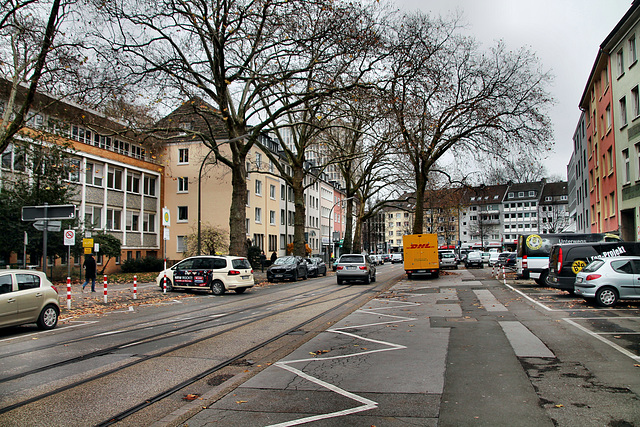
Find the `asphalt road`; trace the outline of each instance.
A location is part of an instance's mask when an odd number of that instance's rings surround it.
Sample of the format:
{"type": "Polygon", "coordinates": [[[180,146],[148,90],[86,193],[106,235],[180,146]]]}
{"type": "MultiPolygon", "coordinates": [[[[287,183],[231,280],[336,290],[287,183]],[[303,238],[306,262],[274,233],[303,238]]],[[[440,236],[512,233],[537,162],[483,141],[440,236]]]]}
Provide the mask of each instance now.
{"type": "Polygon", "coordinates": [[[640,302],[626,303],[614,309],[601,310],[567,294],[521,281],[491,277],[491,269],[456,270],[435,279],[407,280],[400,264],[381,266],[377,284],[338,286],[333,276],[254,289],[242,295],[179,294],[145,306],[126,307],[126,303],[108,314],[79,316],[51,332],[32,334],[30,329],[15,329],[0,336],[0,425],[108,425],[114,416],[204,372],[200,378],[116,422],[120,425],[310,425],[333,426],[355,425],[492,426],[640,426],[640,302]],[[231,360],[226,366],[208,373],[211,369],[231,360]]]}

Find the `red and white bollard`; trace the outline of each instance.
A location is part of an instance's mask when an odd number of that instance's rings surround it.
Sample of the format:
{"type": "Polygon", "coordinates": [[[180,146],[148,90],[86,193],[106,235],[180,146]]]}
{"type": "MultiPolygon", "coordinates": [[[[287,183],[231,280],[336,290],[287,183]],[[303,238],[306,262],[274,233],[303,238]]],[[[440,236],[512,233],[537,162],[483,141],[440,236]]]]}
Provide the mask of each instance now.
{"type": "Polygon", "coordinates": [[[71,278],[69,277],[67,277],[67,309],[70,309],[71,307],[71,278]]]}
{"type": "Polygon", "coordinates": [[[166,294],[166,290],[167,286],[166,287],[167,281],[166,272],[164,273],[163,286],[163,293],[166,294]]]}
{"type": "Polygon", "coordinates": [[[134,300],[137,299],[137,275],[134,275],[133,280],[133,298],[134,300]]]}
{"type": "Polygon", "coordinates": [[[106,305],[107,301],[107,275],[104,275],[104,302],[106,305]]]}

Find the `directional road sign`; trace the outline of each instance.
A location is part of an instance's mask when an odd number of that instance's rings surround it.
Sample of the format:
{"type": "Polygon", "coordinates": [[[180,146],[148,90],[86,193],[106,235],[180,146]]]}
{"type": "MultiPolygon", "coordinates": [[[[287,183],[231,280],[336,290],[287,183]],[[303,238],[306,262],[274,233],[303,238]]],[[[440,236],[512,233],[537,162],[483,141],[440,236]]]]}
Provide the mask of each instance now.
{"type": "MultiPolygon", "coordinates": [[[[59,232],[61,229],[61,221],[48,221],[47,227],[47,231],[59,232]]],[[[39,231],[43,231],[45,227],[45,221],[43,220],[39,220],[34,222],[33,226],[39,231]]]]}
{"type": "Polygon", "coordinates": [[[53,220],[71,219],[75,218],[75,212],[76,208],[75,205],[47,205],[45,206],[24,206],[22,209],[22,221],[29,221],[42,220],[46,219],[53,220]],[[44,214],[46,209],[46,215],[44,214]]]}

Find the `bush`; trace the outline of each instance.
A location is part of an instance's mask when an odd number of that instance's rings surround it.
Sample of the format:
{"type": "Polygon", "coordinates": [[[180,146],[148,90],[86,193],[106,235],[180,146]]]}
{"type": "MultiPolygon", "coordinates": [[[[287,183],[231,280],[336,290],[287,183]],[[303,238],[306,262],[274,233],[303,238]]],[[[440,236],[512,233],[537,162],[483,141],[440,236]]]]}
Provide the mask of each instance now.
{"type": "Polygon", "coordinates": [[[248,255],[247,257],[253,269],[256,270],[261,266],[260,260],[261,250],[259,247],[255,246],[250,246],[248,249],[248,255]]]}
{"type": "Polygon", "coordinates": [[[164,266],[164,261],[158,258],[150,256],[143,258],[126,260],[122,262],[121,269],[123,273],[131,273],[154,272],[158,272],[163,270],[164,266]]]}

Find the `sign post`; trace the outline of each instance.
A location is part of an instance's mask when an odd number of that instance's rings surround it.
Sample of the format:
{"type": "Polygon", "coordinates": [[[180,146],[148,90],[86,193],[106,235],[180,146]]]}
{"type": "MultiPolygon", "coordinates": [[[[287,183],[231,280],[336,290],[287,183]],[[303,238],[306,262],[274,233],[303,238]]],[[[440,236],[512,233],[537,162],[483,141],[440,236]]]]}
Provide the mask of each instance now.
{"type": "Polygon", "coordinates": [[[68,257],[67,261],[68,267],[68,277],[72,276],[71,275],[71,266],[70,259],[71,251],[71,247],[75,245],[75,231],[71,229],[69,229],[64,231],[64,243],[68,248],[68,257]]]}
{"type": "Polygon", "coordinates": [[[44,206],[24,206],[22,209],[22,221],[34,221],[43,220],[43,258],[42,271],[46,273],[47,255],[47,233],[49,229],[49,220],[75,219],[75,205],[49,205],[45,202],[44,206]]]}
{"type": "MultiPolygon", "coordinates": [[[[162,210],[162,223],[164,227],[163,234],[163,250],[164,268],[166,271],[166,243],[169,239],[170,213],[169,208],[165,207],[162,210]]],[[[166,277],[165,279],[165,286],[166,284],[166,277]]]]}

